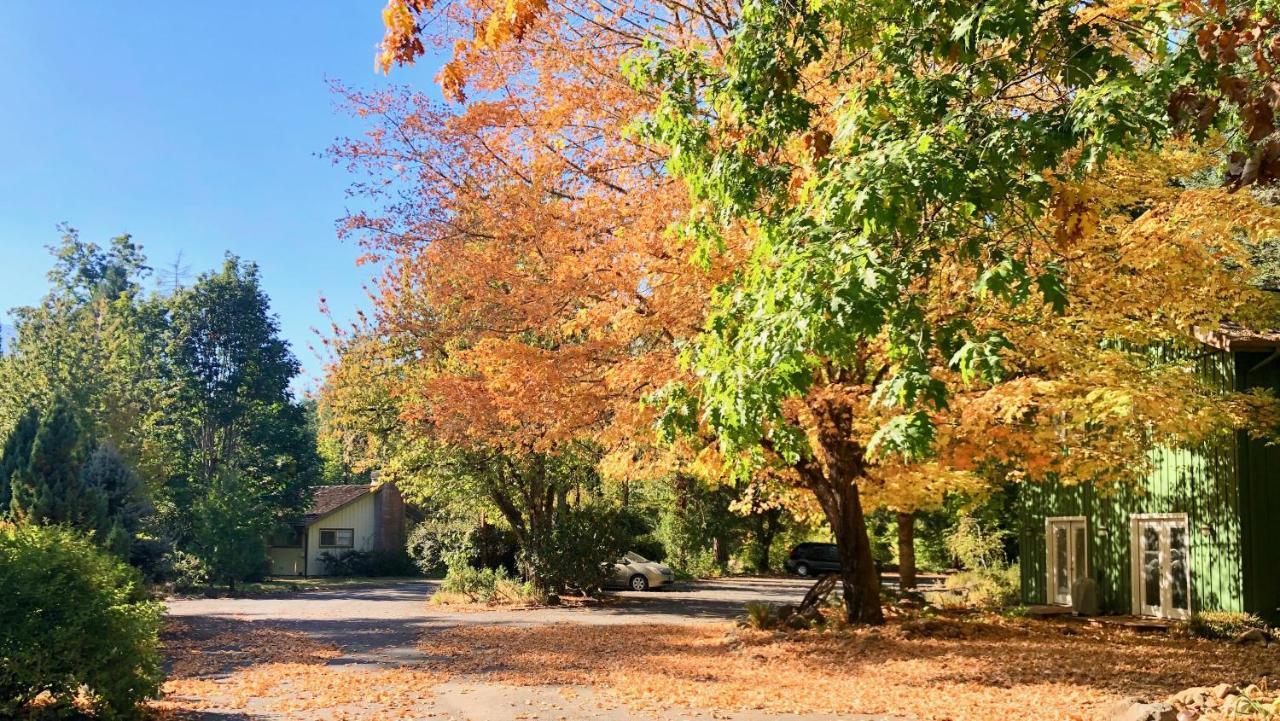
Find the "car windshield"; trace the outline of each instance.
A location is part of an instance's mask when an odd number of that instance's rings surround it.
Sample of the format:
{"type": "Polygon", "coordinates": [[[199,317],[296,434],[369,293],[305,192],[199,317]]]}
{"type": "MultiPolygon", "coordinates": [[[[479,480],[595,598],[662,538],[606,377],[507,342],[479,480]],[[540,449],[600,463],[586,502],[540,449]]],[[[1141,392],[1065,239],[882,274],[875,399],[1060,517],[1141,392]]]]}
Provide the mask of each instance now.
{"type": "Polygon", "coordinates": [[[627,552],[624,557],[627,560],[634,563],[649,563],[648,559],[645,558],[636,553],[632,552],[627,552]]]}

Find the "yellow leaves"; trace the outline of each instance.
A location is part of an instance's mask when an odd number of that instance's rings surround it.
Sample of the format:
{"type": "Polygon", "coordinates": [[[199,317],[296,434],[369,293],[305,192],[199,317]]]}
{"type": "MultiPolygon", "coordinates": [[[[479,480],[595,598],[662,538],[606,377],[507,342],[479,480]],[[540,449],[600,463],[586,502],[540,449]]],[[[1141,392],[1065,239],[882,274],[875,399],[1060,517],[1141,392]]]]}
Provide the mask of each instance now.
{"type": "Polygon", "coordinates": [[[1052,209],[1051,216],[1055,222],[1054,233],[1055,242],[1058,249],[1063,250],[1071,249],[1094,232],[1098,225],[1098,212],[1095,204],[1080,187],[1068,184],[1059,187],[1052,209]]]}
{"type": "Polygon", "coordinates": [[[505,0],[505,5],[502,11],[496,11],[489,16],[477,33],[476,42],[477,47],[485,49],[495,49],[508,42],[522,40],[538,18],[547,8],[547,0],[505,0]]]}
{"type": "Polygon", "coordinates": [[[383,73],[388,73],[393,64],[411,64],[420,56],[424,54],[425,49],[419,34],[420,30],[415,18],[415,13],[423,13],[429,10],[431,6],[430,0],[389,0],[382,12],[385,31],[374,65],[383,73]]]}

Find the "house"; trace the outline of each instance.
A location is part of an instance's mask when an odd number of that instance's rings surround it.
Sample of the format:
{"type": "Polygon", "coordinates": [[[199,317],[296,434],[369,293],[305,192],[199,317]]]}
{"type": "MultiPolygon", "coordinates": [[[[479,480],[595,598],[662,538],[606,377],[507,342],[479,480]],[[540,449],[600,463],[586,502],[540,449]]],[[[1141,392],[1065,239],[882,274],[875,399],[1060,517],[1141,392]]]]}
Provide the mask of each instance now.
{"type": "MultiPolygon", "coordinates": [[[[1096,581],[1101,611],[1181,620],[1203,610],[1244,611],[1256,614],[1273,623],[1280,622],[1280,446],[1239,433],[1224,442],[1191,449],[1158,448],[1152,451],[1153,471],[1133,487],[1101,489],[1092,485],[1028,484],[1019,489],[1018,518],[1022,600],[1028,604],[1071,605],[1074,582],[1085,578],[1096,581]]],[[[1222,390],[1270,389],[1280,393],[1280,333],[1253,333],[1233,325],[1214,332],[1196,334],[1206,351],[1197,358],[1200,374],[1222,390]]]]}
{"type": "Polygon", "coordinates": [[[272,576],[312,576],[329,575],[321,557],[325,552],[337,556],[350,551],[394,550],[404,547],[405,516],[403,499],[394,483],[375,483],[366,485],[313,486],[311,505],[303,517],[269,539],[268,550],[272,576]]]}

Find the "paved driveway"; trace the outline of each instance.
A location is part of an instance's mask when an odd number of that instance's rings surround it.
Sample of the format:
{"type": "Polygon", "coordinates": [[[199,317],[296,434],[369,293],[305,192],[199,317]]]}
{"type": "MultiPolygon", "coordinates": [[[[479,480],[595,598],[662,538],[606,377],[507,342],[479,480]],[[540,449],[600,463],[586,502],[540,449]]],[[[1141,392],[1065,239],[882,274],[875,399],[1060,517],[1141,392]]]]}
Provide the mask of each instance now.
{"type": "Polygon", "coordinates": [[[470,624],[524,626],[566,623],[594,626],[625,624],[692,624],[735,619],[748,601],[800,602],[812,582],[797,579],[743,578],[682,583],[667,590],[610,593],[604,604],[594,607],[474,610],[460,611],[426,604],[439,581],[398,582],[387,586],[311,591],[273,597],[172,599],[168,603],[169,615],[207,623],[219,618],[263,622],[304,633],[342,648],[351,660],[373,663],[411,663],[417,653],[413,641],[426,630],[470,624]]]}
{"type": "MultiPolygon", "coordinates": [[[[386,666],[412,665],[423,657],[414,642],[421,634],[456,626],[470,625],[522,627],[550,624],[577,624],[589,633],[608,632],[608,626],[627,624],[698,624],[735,619],[747,601],[799,602],[812,582],[795,579],[737,579],[684,583],[663,591],[612,593],[603,604],[594,607],[461,611],[426,604],[438,581],[400,582],[382,586],[304,592],[285,596],[233,599],[175,599],[168,601],[169,614],[191,625],[209,629],[249,620],[300,632],[343,649],[343,655],[331,662],[355,671],[386,666]]],[[[539,718],[573,720],[626,721],[637,717],[625,708],[609,708],[591,688],[575,688],[568,698],[561,687],[504,686],[480,678],[459,677],[433,688],[427,715],[441,718],[504,721],[539,718]]],[[[872,721],[872,717],[800,715],[676,709],[645,715],[656,720],[704,717],[742,721],[827,721],[838,718],[872,721]]],[[[233,708],[203,713],[199,718],[223,721],[260,718],[233,708]]]]}

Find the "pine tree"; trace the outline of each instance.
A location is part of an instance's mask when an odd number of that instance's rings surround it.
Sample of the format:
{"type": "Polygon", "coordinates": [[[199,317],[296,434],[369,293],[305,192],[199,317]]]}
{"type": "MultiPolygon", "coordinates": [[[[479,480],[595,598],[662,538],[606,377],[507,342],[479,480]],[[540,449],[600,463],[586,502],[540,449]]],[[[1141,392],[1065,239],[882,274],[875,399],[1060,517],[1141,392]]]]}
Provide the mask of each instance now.
{"type": "Polygon", "coordinates": [[[102,543],[116,553],[127,557],[130,546],[141,525],[142,518],[151,510],[139,477],[112,444],[104,442],[97,445],[89,456],[81,471],[81,484],[94,506],[93,516],[99,520],[96,530],[102,543]]]}
{"type": "Polygon", "coordinates": [[[42,415],[32,443],[28,462],[18,467],[12,477],[11,515],[18,520],[40,523],[64,523],[82,528],[97,528],[102,522],[97,501],[82,485],[80,473],[88,445],[81,425],[69,405],[57,399],[47,413],[42,415]]]}

